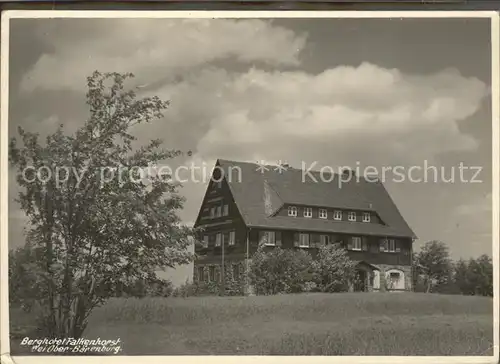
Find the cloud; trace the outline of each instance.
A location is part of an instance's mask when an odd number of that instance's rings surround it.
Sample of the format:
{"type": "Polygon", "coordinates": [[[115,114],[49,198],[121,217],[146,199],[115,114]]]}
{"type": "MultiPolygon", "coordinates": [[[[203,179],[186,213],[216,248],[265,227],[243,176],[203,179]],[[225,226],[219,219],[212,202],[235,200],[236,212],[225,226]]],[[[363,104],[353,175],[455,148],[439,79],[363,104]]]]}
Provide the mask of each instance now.
{"type": "Polygon", "coordinates": [[[489,91],[486,85],[478,79],[464,77],[457,70],[447,69],[429,75],[411,75],[365,62],[358,66],[340,66],[313,73],[297,70],[301,65],[301,54],[307,46],[307,37],[268,21],[253,19],[234,20],[228,19],[134,19],[66,20],[61,19],[41,24],[40,34],[45,34],[44,40],[50,42],[53,52],[43,54],[22,80],[22,90],[29,91],[38,88],[53,90],[65,89],[83,91],[83,80],[95,69],[137,73],[137,84],[147,84],[140,93],[157,95],[173,103],[164,121],[137,131],[147,139],[165,134],[168,142],[189,144],[198,159],[213,160],[219,157],[246,159],[283,159],[295,165],[303,161],[317,161],[329,164],[386,164],[421,163],[443,152],[476,150],[478,143],[472,136],[461,132],[458,123],[474,114],[489,91]],[[229,59],[238,61],[222,65],[216,63],[229,59]]]}
{"type": "Polygon", "coordinates": [[[492,199],[492,193],[490,193],[485,195],[485,196],[481,198],[468,203],[457,206],[455,213],[460,216],[477,216],[481,220],[487,219],[488,221],[492,219],[487,216],[491,216],[493,200],[492,199]]]}
{"type": "MultiPolygon", "coordinates": [[[[179,82],[153,92],[172,101],[167,119],[180,125],[198,124],[196,158],[213,159],[218,157],[252,159],[285,159],[300,166],[300,161],[352,163],[358,162],[371,164],[390,163],[421,163],[425,160],[432,161],[437,154],[449,151],[468,151],[476,149],[478,144],[474,138],[460,131],[458,123],[474,114],[479,108],[483,99],[488,93],[486,85],[477,79],[464,77],[455,70],[447,70],[427,76],[407,75],[397,70],[384,68],[365,62],[357,67],[336,67],[317,74],[312,74],[300,71],[269,71],[253,68],[241,73],[233,73],[214,68],[207,68],[179,82]]],[[[151,134],[159,131],[151,129],[151,134]]]]}
{"type": "Polygon", "coordinates": [[[153,82],[162,77],[172,77],[186,71],[207,63],[232,58],[242,62],[258,62],[273,65],[295,65],[299,63],[298,55],[304,46],[306,38],[282,27],[274,26],[273,23],[255,19],[241,21],[228,19],[86,19],[82,20],[76,19],[58,19],[39,23],[39,32],[42,41],[48,42],[54,52],[42,54],[32,69],[22,78],[21,89],[26,92],[38,88],[51,90],[66,89],[81,91],[87,76],[95,70],[119,72],[133,72],[141,76],[142,82],[153,82]]]}

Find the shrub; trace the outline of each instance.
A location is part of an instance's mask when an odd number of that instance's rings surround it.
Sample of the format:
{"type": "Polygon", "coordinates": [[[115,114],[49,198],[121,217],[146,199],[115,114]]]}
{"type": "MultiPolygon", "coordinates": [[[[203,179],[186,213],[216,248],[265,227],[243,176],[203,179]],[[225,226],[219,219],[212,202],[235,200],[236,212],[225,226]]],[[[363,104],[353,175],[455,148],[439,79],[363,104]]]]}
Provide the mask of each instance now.
{"type": "Polygon", "coordinates": [[[225,295],[230,296],[239,296],[244,295],[245,289],[245,279],[244,266],[242,263],[238,263],[238,269],[235,275],[234,267],[228,267],[225,271],[225,295]]]}
{"type": "Polygon", "coordinates": [[[265,295],[283,293],[296,293],[305,291],[308,283],[312,278],[312,264],[313,260],[310,254],[301,250],[282,249],[277,247],[269,251],[265,251],[264,247],[260,247],[253,257],[250,269],[250,279],[255,291],[259,295],[265,295]]]}
{"type": "Polygon", "coordinates": [[[220,294],[220,285],[215,282],[191,282],[187,281],[183,284],[174,288],[172,292],[172,297],[182,297],[201,296],[216,295],[220,294]]]}
{"type": "Polygon", "coordinates": [[[314,275],[313,279],[316,284],[319,291],[324,292],[344,292],[348,290],[349,286],[349,282],[353,282],[355,278],[355,262],[350,259],[347,254],[347,251],[338,244],[322,246],[319,251],[317,260],[315,260],[313,264],[314,270],[314,275]]]}

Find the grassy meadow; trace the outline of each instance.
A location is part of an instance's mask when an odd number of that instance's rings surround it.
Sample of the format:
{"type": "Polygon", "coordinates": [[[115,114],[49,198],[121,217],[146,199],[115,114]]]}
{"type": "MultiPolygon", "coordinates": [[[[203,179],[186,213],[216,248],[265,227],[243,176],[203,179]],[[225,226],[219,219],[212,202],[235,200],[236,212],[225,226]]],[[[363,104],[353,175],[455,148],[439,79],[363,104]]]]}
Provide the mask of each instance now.
{"type": "MultiPolygon", "coordinates": [[[[242,297],[215,297],[114,299],[92,313],[85,336],[89,338],[114,339],[121,338],[124,355],[403,355],[493,355],[493,302],[491,298],[448,295],[405,293],[363,293],[321,294],[312,294],[242,297]]],[[[26,318],[11,314],[11,325],[21,325],[21,320],[26,318]]],[[[20,354],[19,348],[14,340],[11,349],[12,355],[20,354]]]]}

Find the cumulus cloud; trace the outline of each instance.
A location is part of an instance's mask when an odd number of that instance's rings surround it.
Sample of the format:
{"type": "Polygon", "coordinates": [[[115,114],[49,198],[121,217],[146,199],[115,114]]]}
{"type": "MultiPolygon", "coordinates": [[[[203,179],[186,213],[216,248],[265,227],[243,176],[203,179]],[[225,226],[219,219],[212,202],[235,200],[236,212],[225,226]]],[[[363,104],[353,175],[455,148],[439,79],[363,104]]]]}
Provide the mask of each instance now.
{"type": "Polygon", "coordinates": [[[477,79],[464,77],[454,69],[424,76],[406,75],[397,70],[387,69],[368,63],[355,67],[344,66],[330,69],[316,75],[300,71],[265,71],[254,68],[242,73],[232,73],[218,69],[205,69],[179,82],[154,92],[173,101],[167,119],[183,124],[197,123],[201,125],[197,140],[197,156],[212,159],[228,155],[254,160],[261,157],[268,159],[286,159],[293,161],[335,159],[342,163],[359,161],[363,163],[387,162],[391,163],[421,163],[442,152],[474,150],[477,146],[476,140],[460,131],[457,123],[473,115],[479,108],[483,99],[489,93],[486,85],[477,79]]]}
{"type": "Polygon", "coordinates": [[[158,95],[173,102],[164,122],[138,131],[147,138],[168,134],[175,141],[182,140],[194,150],[198,159],[213,160],[219,157],[246,159],[287,159],[291,164],[306,160],[345,163],[421,163],[442,152],[475,150],[477,141],[459,129],[458,123],[475,113],[488,93],[487,85],[477,79],[464,77],[455,69],[446,69],[434,74],[413,75],[367,63],[356,66],[337,66],[315,74],[300,70],[301,52],[307,47],[306,36],[264,20],[252,19],[184,19],[154,20],[140,19],[86,20],[75,24],[51,23],[50,40],[54,52],[44,54],[22,80],[22,89],[28,91],[36,88],[83,90],[81,80],[95,69],[137,73],[137,83],[148,84],[142,92],[158,95]],[[246,65],[238,68],[216,63],[230,58],[246,65]]]}
{"type": "Polygon", "coordinates": [[[21,84],[21,90],[28,91],[38,88],[53,90],[61,89],[82,90],[86,77],[95,70],[119,72],[132,72],[140,75],[143,81],[152,82],[164,77],[170,77],[207,63],[232,58],[244,62],[258,62],[274,65],[296,65],[299,61],[298,56],[305,43],[305,37],[286,29],[258,19],[239,20],[227,19],[104,19],[97,20],[87,19],[58,19],[40,24],[39,32],[55,51],[43,54],[32,69],[24,77],[21,84]]]}

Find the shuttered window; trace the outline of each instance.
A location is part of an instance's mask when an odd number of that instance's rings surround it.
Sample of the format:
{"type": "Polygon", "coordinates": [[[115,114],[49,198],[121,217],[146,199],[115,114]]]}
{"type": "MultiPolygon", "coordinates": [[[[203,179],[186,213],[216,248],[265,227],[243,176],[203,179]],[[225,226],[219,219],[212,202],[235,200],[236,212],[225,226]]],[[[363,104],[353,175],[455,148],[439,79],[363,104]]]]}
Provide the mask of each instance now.
{"type": "Polygon", "coordinates": [[[362,239],[359,237],[352,237],[351,244],[351,250],[361,251],[362,249],[362,239]]]}
{"type": "Polygon", "coordinates": [[[320,235],[320,245],[323,246],[328,245],[330,242],[329,235],[322,235],[324,234],[320,235]]]}
{"type": "Polygon", "coordinates": [[[281,231],[260,231],[259,234],[259,244],[269,246],[281,246],[281,231]]]}
{"type": "Polygon", "coordinates": [[[229,246],[235,245],[235,231],[230,231],[229,234],[229,238],[228,245],[231,245],[229,246]]]}
{"type": "Polygon", "coordinates": [[[393,239],[381,239],[380,242],[380,251],[383,252],[390,252],[388,253],[400,252],[400,247],[397,240],[393,239]]]}

